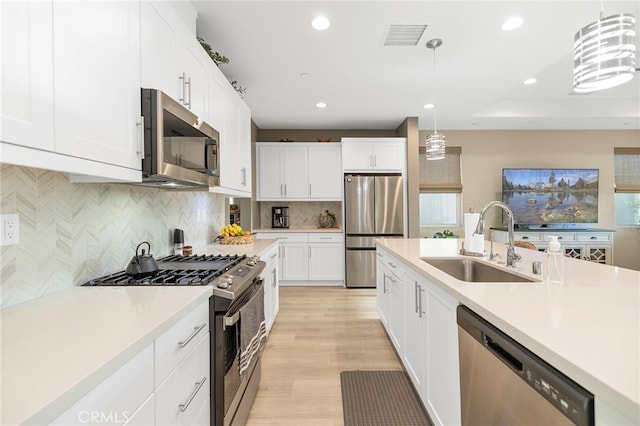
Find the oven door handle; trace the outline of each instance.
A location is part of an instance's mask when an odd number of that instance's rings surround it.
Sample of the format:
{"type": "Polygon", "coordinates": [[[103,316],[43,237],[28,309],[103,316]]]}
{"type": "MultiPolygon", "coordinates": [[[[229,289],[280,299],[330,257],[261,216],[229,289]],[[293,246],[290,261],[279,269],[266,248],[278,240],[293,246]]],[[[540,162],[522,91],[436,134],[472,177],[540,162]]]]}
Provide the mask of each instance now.
{"type": "Polygon", "coordinates": [[[240,311],[236,311],[233,315],[229,317],[225,316],[224,319],[224,326],[226,327],[231,326],[237,323],[240,318],[240,311]]]}

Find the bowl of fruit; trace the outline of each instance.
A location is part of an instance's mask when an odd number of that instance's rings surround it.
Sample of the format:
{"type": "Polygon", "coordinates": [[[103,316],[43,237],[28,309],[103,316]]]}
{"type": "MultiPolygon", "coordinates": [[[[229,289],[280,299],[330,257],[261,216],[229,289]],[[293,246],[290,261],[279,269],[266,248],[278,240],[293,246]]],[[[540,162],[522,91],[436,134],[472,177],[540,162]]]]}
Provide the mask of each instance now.
{"type": "Polygon", "coordinates": [[[243,228],[237,224],[228,224],[221,228],[220,233],[222,238],[217,241],[221,244],[248,244],[253,242],[253,236],[250,231],[241,229],[243,228]]]}

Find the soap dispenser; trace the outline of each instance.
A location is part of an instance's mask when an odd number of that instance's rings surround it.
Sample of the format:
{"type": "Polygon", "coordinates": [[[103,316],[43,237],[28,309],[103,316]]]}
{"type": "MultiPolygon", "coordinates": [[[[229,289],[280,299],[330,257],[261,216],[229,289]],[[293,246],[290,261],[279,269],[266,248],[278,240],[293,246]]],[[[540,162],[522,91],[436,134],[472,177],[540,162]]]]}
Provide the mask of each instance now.
{"type": "Polygon", "coordinates": [[[564,256],[561,244],[557,236],[549,236],[550,241],[546,253],[546,258],[547,264],[545,269],[546,273],[546,280],[551,283],[562,284],[564,280],[564,256]]]}

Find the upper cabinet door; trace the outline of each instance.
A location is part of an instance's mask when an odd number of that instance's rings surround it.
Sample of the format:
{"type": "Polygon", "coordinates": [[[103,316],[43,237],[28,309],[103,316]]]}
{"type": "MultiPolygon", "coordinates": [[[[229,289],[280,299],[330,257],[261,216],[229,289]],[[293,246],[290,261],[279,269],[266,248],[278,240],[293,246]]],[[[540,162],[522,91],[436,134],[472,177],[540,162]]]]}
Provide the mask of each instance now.
{"type": "Polygon", "coordinates": [[[2,60],[1,87],[1,107],[0,141],[50,151],[54,150],[53,107],[53,48],[51,39],[52,29],[52,1],[32,1],[28,2],[2,1],[0,5],[1,56],[2,60]]]}
{"type": "Polygon", "coordinates": [[[283,175],[283,156],[282,152],[283,148],[274,146],[257,146],[257,166],[258,178],[257,182],[258,188],[257,201],[267,200],[276,200],[284,198],[283,175]]]}
{"type": "Polygon", "coordinates": [[[345,171],[352,170],[369,170],[373,168],[373,160],[371,150],[371,143],[365,142],[342,142],[342,158],[343,168],[345,171]]]}
{"type": "Polygon", "coordinates": [[[405,148],[405,144],[400,142],[378,142],[372,144],[374,168],[378,170],[401,171],[404,169],[404,160],[405,156],[404,152],[405,148]]]}
{"type": "Polygon", "coordinates": [[[308,156],[309,160],[308,164],[309,188],[310,186],[309,197],[313,199],[331,200],[330,199],[342,200],[342,176],[341,145],[336,143],[326,144],[319,146],[310,146],[308,149],[308,156]]]}
{"type": "Polygon", "coordinates": [[[140,2],[54,1],[53,11],[54,79],[55,113],[55,150],[60,153],[138,170],[141,168],[139,119],[140,113],[140,2]]]}
{"type": "Polygon", "coordinates": [[[141,3],[141,83],[143,87],[157,89],[162,91],[175,100],[179,97],[176,65],[176,53],[177,35],[174,27],[174,23],[169,20],[171,16],[170,3],[146,2],[141,3]]]}

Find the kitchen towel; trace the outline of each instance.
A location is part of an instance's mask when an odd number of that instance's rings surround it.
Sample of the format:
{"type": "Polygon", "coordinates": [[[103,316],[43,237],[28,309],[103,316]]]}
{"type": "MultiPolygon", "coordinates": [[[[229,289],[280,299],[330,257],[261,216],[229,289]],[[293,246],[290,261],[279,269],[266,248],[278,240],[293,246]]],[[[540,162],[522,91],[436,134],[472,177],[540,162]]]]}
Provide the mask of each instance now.
{"type": "Polygon", "coordinates": [[[251,364],[253,357],[258,355],[266,339],[266,330],[264,308],[264,289],[261,284],[258,290],[244,306],[240,307],[240,358],[239,367],[240,375],[243,376],[251,364]]]}
{"type": "Polygon", "coordinates": [[[480,220],[480,213],[464,213],[464,223],[465,233],[464,242],[465,250],[471,252],[480,253],[484,253],[484,234],[479,234],[473,235],[479,220],[480,220]]]}

